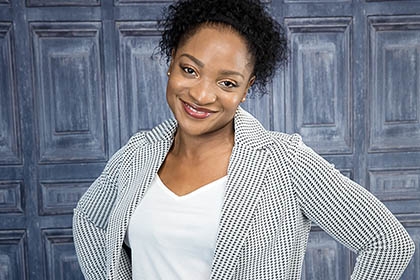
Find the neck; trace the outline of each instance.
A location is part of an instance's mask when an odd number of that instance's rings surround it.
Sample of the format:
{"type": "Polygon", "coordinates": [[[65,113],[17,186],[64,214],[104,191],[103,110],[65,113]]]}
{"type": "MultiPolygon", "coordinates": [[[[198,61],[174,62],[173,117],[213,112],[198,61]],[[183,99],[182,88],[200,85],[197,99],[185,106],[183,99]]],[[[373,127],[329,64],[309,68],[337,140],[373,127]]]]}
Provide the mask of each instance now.
{"type": "Polygon", "coordinates": [[[197,159],[204,158],[227,152],[230,152],[234,144],[234,135],[233,122],[225,127],[214,132],[198,136],[194,135],[189,135],[183,132],[179,126],[174,139],[174,143],[172,149],[173,154],[179,157],[192,158],[197,159]]]}

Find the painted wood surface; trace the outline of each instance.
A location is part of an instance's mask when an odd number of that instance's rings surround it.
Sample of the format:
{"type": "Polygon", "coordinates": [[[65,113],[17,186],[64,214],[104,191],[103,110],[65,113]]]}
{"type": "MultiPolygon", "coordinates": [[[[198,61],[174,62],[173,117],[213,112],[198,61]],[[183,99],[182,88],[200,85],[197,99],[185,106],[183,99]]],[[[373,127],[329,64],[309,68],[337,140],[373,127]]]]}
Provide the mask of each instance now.
{"type": "MultiPolygon", "coordinates": [[[[160,32],[157,27],[161,9],[172,2],[165,0],[0,0],[0,279],[83,279],[75,257],[71,228],[72,209],[82,194],[100,173],[109,157],[137,131],[148,130],[171,115],[165,101],[167,64],[155,54],[160,32]]],[[[382,200],[404,225],[416,243],[416,253],[402,279],[420,280],[420,1],[341,0],[264,0],[265,7],[285,28],[289,39],[290,63],[278,72],[268,88],[269,95],[248,100],[243,106],[253,114],[269,129],[301,134],[305,142],[330,161],[347,176],[360,183],[382,200]]],[[[314,225],[310,238],[304,265],[303,279],[349,279],[356,256],[314,225]]]]}

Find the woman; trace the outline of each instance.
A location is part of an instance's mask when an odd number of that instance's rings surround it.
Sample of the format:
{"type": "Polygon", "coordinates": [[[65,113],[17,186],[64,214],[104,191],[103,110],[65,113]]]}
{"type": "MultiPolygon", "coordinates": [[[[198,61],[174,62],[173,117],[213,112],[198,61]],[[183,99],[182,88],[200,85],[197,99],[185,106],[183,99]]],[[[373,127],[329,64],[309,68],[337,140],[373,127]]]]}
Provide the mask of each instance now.
{"type": "Polygon", "coordinates": [[[169,8],[160,47],[170,60],[166,98],[175,118],[160,125],[149,132],[138,133],[112,157],[102,174],[81,198],[74,213],[74,238],[81,269],[88,279],[300,279],[303,259],[312,220],[346,246],[359,254],[351,279],[398,279],[407,265],[414,251],[414,244],[400,223],[379,201],[363,188],[342,175],[329,164],[303,144],[299,136],[266,131],[260,123],[239,106],[245,99],[249,88],[254,85],[262,89],[273,75],[276,66],[285,60],[286,42],[281,29],[264,11],[257,0],[181,0],[169,8]]]}

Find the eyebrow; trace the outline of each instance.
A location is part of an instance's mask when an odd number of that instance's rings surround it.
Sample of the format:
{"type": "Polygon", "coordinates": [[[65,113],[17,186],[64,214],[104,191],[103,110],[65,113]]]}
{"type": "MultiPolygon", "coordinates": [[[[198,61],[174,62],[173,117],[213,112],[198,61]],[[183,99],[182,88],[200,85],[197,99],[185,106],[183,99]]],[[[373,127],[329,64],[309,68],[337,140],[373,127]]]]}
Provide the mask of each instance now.
{"type": "MultiPolygon", "coordinates": [[[[180,55],[181,57],[184,56],[190,59],[200,67],[204,67],[205,64],[203,62],[191,55],[186,53],[180,55]]],[[[243,75],[239,72],[230,70],[222,70],[221,73],[223,75],[236,75],[242,77],[244,79],[245,79],[243,75]]]]}
{"type": "Polygon", "coordinates": [[[179,56],[182,56],[180,57],[184,56],[190,59],[199,66],[202,67],[204,67],[204,63],[199,60],[193,56],[185,53],[179,56]]]}
{"type": "Polygon", "coordinates": [[[235,71],[225,70],[220,73],[223,75],[235,75],[240,76],[244,79],[245,79],[243,75],[240,73],[235,71]]]}

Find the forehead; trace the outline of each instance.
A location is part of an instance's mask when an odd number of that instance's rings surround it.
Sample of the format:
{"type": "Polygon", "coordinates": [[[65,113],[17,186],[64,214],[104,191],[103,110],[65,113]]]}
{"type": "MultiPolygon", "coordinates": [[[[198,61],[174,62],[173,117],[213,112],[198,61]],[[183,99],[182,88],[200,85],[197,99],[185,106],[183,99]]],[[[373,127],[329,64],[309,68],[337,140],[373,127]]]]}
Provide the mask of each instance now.
{"type": "Polygon", "coordinates": [[[209,63],[213,64],[215,63],[224,64],[224,66],[238,67],[240,68],[253,66],[252,57],[248,49],[246,39],[230,26],[219,24],[206,24],[199,27],[180,44],[176,52],[176,56],[180,56],[184,53],[191,55],[203,62],[204,64],[209,63]]]}

